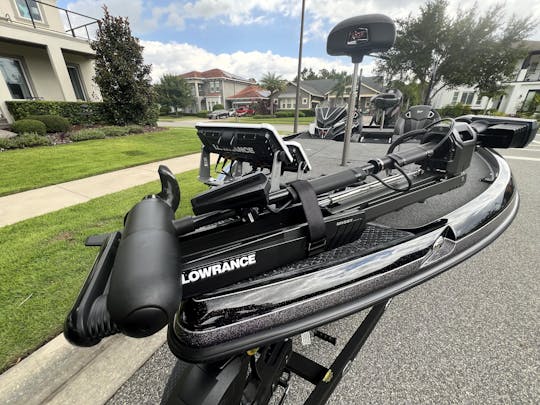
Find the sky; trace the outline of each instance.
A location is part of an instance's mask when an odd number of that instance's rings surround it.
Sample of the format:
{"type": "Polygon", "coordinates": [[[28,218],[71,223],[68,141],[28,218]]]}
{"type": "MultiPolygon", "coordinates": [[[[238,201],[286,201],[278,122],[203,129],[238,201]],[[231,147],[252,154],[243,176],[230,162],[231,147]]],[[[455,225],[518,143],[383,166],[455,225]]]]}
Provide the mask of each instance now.
{"type": "MultiPolygon", "coordinates": [[[[144,48],[145,62],[153,64],[152,77],[155,82],[165,73],[181,74],[195,69],[200,71],[217,68],[248,78],[260,79],[267,72],[276,73],[291,81],[296,75],[300,27],[301,0],[190,0],[58,0],[58,6],[98,18],[102,15],[100,4],[106,4],[112,14],[128,17],[135,36],[139,37],[144,48]]],[[[339,21],[355,15],[374,13],[383,13],[394,19],[417,13],[424,0],[306,0],[303,59],[303,66],[312,68],[316,71],[323,68],[352,71],[353,66],[348,57],[331,57],[326,54],[326,36],[339,21]]],[[[520,0],[507,0],[505,4],[508,17],[514,12],[519,16],[531,15],[540,21],[540,1],[520,0]]],[[[477,4],[470,0],[450,0],[449,10],[453,14],[469,9],[482,11],[495,4],[496,0],[484,0],[477,4]]],[[[374,59],[366,58],[361,66],[365,75],[370,75],[374,67],[374,59]]],[[[540,40],[540,25],[530,39],[540,40]]]]}

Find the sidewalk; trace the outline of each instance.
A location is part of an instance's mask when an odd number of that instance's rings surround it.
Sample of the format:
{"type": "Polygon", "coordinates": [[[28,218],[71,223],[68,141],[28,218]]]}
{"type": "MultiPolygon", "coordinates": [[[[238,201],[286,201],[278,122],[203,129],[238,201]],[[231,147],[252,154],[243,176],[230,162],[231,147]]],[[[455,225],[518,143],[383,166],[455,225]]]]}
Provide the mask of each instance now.
{"type": "Polygon", "coordinates": [[[0,198],[0,227],[14,223],[88,201],[94,198],[113,193],[142,184],[159,179],[157,171],[160,164],[168,166],[174,174],[198,168],[200,157],[199,153],[185,156],[133,167],[82,179],[59,184],[10,195],[0,198]]]}
{"type": "MultiPolygon", "coordinates": [[[[63,404],[67,403],[90,404],[103,404],[127,381],[166,340],[166,329],[149,338],[135,339],[119,335],[108,338],[98,345],[90,348],[73,347],[61,334],[0,376],[0,404],[63,404]]],[[[91,200],[98,197],[116,192],[159,179],[157,172],[160,163],[168,166],[174,174],[194,169],[199,166],[199,153],[142,165],[91,177],[6,196],[0,198],[0,227],[91,200]]]]}

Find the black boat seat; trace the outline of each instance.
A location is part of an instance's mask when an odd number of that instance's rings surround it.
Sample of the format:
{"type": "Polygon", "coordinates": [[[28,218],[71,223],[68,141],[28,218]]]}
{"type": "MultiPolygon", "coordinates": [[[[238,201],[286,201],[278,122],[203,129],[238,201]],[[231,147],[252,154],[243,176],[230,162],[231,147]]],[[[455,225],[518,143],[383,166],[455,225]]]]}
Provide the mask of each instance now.
{"type": "Polygon", "coordinates": [[[432,106],[426,105],[418,105],[410,107],[402,116],[397,119],[394,129],[394,135],[401,135],[410,131],[424,128],[436,121],[440,120],[440,115],[432,106]]]}

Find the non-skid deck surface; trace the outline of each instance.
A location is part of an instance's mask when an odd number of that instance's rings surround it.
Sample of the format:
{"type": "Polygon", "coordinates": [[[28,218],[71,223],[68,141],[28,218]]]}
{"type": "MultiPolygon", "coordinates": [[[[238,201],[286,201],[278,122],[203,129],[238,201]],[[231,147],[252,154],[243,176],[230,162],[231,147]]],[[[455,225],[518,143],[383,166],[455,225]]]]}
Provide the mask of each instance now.
{"type": "MultiPolygon", "coordinates": [[[[396,228],[408,228],[417,227],[433,221],[465,204],[481,193],[489,186],[480,180],[490,174],[486,164],[476,153],[467,172],[467,183],[459,188],[438,196],[431,197],[423,203],[416,203],[390,214],[384,216],[377,219],[377,223],[396,228]]],[[[302,145],[314,169],[304,177],[310,179],[334,173],[347,168],[340,165],[342,157],[343,143],[335,141],[301,138],[296,140],[302,145]]],[[[385,155],[389,145],[372,143],[367,144],[361,143],[351,143],[349,152],[348,167],[354,167],[364,165],[368,160],[385,155]]],[[[293,176],[289,173],[286,180],[293,180],[293,176]]],[[[407,145],[401,147],[406,150],[407,145]]]]}

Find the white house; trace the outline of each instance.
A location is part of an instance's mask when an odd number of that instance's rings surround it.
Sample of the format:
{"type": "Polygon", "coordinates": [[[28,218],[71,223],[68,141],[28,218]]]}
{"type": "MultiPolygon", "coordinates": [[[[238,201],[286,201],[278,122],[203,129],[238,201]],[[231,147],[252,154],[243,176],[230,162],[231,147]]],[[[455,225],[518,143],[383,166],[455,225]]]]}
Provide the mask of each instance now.
{"type": "Polygon", "coordinates": [[[533,99],[535,95],[540,94],[540,41],[524,41],[529,51],[527,56],[517,64],[515,74],[512,80],[504,84],[506,85],[506,95],[490,101],[487,97],[480,98],[474,88],[464,87],[459,87],[455,89],[442,90],[433,97],[432,103],[435,108],[439,108],[459,102],[463,104],[470,105],[472,109],[483,110],[486,108],[495,108],[499,111],[508,114],[514,114],[527,106],[529,102],[533,99]]]}
{"type": "Polygon", "coordinates": [[[95,52],[90,48],[90,34],[96,23],[95,19],[57,7],[56,0],[0,0],[0,123],[13,121],[6,107],[6,101],[23,99],[30,100],[73,101],[81,100],[88,101],[100,101],[99,90],[93,81],[95,52]]]}

